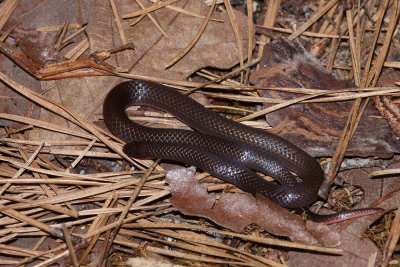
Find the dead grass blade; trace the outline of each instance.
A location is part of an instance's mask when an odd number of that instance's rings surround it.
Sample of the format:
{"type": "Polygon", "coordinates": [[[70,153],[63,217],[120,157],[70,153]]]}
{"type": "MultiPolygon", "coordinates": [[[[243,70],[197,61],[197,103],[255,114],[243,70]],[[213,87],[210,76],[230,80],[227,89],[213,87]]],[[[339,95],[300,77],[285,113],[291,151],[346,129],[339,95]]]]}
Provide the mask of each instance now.
{"type": "MultiPolygon", "coordinates": [[[[241,36],[242,36],[239,30],[238,24],[235,16],[233,10],[232,6],[229,0],[224,0],[224,4],[227,11],[228,16],[232,26],[233,31],[235,36],[236,44],[238,51],[239,63],[241,68],[243,68],[244,61],[243,54],[243,45],[241,36]]],[[[241,72],[240,75],[240,83],[243,83],[243,72],[241,72]]]]}

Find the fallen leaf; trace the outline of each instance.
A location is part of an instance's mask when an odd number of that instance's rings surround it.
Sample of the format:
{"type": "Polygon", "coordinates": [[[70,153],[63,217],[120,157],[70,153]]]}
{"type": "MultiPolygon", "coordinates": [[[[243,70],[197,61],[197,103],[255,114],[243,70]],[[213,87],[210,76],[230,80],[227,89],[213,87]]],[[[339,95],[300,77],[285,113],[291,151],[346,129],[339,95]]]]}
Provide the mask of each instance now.
{"type": "MultiPolygon", "coordinates": [[[[327,267],[346,266],[362,267],[367,266],[369,257],[375,253],[379,253],[379,250],[371,240],[364,236],[364,234],[368,227],[378,219],[382,214],[377,215],[362,217],[355,220],[342,223],[336,226],[330,226],[332,230],[339,233],[342,241],[339,247],[344,251],[343,255],[339,257],[335,256],[331,256],[291,251],[289,253],[290,260],[288,261],[289,265],[302,267],[303,266],[323,266],[327,267]],[[306,257],[307,261],[303,261],[306,257]]],[[[364,198],[355,208],[370,206],[384,208],[387,212],[397,208],[400,201],[400,190],[398,186],[400,182],[400,177],[393,177],[382,179],[375,178],[371,180],[368,173],[379,168],[371,168],[357,169],[341,172],[340,175],[343,181],[362,188],[364,194],[364,198]]],[[[400,163],[396,163],[388,168],[400,168],[400,163]]]]}
{"type": "MultiPolygon", "coordinates": [[[[297,104],[266,115],[267,122],[273,126],[273,132],[292,142],[305,150],[310,154],[316,157],[333,155],[338,141],[346,122],[352,103],[348,102],[297,104]]],[[[299,42],[292,42],[282,39],[270,43],[265,46],[263,57],[260,63],[262,67],[251,75],[251,80],[256,86],[267,87],[287,87],[329,90],[355,87],[351,81],[338,80],[333,75],[326,73],[321,63],[316,58],[303,48],[299,42]]],[[[367,108],[357,129],[346,151],[346,156],[359,156],[363,157],[372,156],[387,158],[400,151],[400,144],[392,133],[386,122],[381,119],[371,103],[367,108]]],[[[291,93],[268,90],[259,90],[260,96],[278,99],[288,99],[299,95],[291,93]]],[[[265,108],[272,105],[264,104],[265,108]]]]}
{"type": "Polygon", "coordinates": [[[311,222],[305,223],[301,217],[292,213],[261,196],[256,198],[248,194],[232,193],[223,193],[217,199],[217,194],[213,193],[208,193],[206,187],[195,180],[195,168],[186,169],[182,168],[178,168],[167,172],[166,180],[169,185],[172,196],[171,201],[175,208],[184,214],[205,217],[224,227],[236,232],[243,232],[246,226],[252,224],[256,224],[268,232],[276,235],[289,237],[291,240],[307,244],[317,244],[318,242],[331,247],[340,245],[340,236],[325,225],[311,222]]]}
{"type": "MultiPolygon", "coordinates": [[[[226,12],[215,10],[204,32],[194,47],[183,58],[170,68],[166,69],[166,65],[184,49],[195,36],[210,8],[201,1],[191,0],[181,0],[172,5],[195,14],[201,17],[181,13],[167,7],[162,8],[151,13],[168,36],[162,33],[147,16],[138,23],[131,27],[132,19],[120,21],[128,43],[134,43],[135,51],[125,51],[111,55],[107,61],[110,65],[127,69],[133,74],[146,75],[157,78],[184,80],[200,68],[211,67],[225,69],[230,68],[239,62],[238,50],[232,26],[226,12]]],[[[57,37],[57,31],[41,32],[37,30],[47,26],[60,25],[68,21],[72,25],[81,25],[87,22],[86,34],[90,44],[89,50],[86,54],[113,49],[122,45],[120,36],[114,23],[115,19],[109,1],[100,0],[63,2],[55,1],[37,1],[31,2],[23,21],[18,24],[18,29],[31,29],[25,32],[25,37],[30,33],[30,39],[26,38],[23,51],[40,65],[48,63],[54,63],[54,59],[58,59],[59,55],[51,49],[57,37]],[[29,47],[35,47],[34,51],[29,47]]],[[[98,119],[104,97],[113,86],[122,81],[118,77],[96,77],[74,78],[63,80],[37,82],[19,68],[14,66],[15,72],[8,72],[10,78],[25,84],[25,80],[45,96],[55,102],[82,115],[89,120],[93,121],[98,119]]],[[[34,116],[41,120],[76,129],[75,125],[43,109],[35,108],[31,115],[32,105],[27,103],[15,94],[11,94],[21,115],[34,116]]],[[[33,130],[29,138],[33,140],[72,138],[69,136],[43,130],[33,130]]],[[[116,9],[120,16],[136,11],[141,10],[137,4],[131,1],[125,0],[117,2],[116,9]]],[[[236,20],[243,39],[243,43],[247,43],[247,19],[242,13],[235,11],[236,20]]],[[[11,25],[17,21],[20,14],[27,10],[23,7],[21,12],[18,8],[9,21],[11,25]]],[[[10,69],[8,59],[2,58],[3,69],[10,69]]],[[[11,104],[2,110],[15,114],[11,104]]],[[[0,92],[11,91],[2,86],[0,92]]],[[[68,48],[76,44],[78,39],[72,39],[73,43],[68,48]]],[[[82,38],[83,34],[75,38],[82,38]]],[[[246,48],[243,54],[247,55],[246,48]]]]}
{"type": "Polygon", "coordinates": [[[318,267],[322,266],[327,267],[350,266],[355,267],[363,267],[367,266],[369,256],[377,252],[377,248],[372,242],[367,239],[361,239],[356,235],[348,232],[341,235],[342,241],[342,245],[338,247],[343,250],[343,255],[339,256],[324,255],[312,253],[293,251],[289,251],[289,259],[287,262],[289,266],[303,267],[318,267]]]}

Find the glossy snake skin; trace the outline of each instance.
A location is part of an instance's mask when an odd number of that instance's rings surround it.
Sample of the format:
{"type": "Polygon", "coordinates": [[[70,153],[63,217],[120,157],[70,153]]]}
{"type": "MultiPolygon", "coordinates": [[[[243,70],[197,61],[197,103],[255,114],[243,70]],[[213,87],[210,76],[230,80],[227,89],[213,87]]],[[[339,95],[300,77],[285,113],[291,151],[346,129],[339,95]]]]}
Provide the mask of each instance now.
{"type": "MultiPolygon", "coordinates": [[[[323,171],[317,161],[301,149],[286,140],[268,132],[243,125],[228,119],[204,107],[190,98],[169,87],[155,83],[136,80],[121,83],[112,89],[105,99],[103,110],[104,121],[109,130],[116,136],[125,141],[124,152],[130,156],[143,159],[158,158],[178,161],[195,166],[254,195],[259,194],[284,207],[291,208],[300,208],[308,206],[318,199],[317,193],[324,177],[323,171]],[[169,113],[197,131],[169,129],[159,129],[142,126],[130,120],[124,111],[131,105],[140,105],[149,106],[169,113]],[[270,183],[255,172],[264,173],[276,179],[279,183],[270,183]]],[[[378,212],[380,209],[362,209],[327,215],[311,215],[311,219],[331,223],[378,212]]]]}

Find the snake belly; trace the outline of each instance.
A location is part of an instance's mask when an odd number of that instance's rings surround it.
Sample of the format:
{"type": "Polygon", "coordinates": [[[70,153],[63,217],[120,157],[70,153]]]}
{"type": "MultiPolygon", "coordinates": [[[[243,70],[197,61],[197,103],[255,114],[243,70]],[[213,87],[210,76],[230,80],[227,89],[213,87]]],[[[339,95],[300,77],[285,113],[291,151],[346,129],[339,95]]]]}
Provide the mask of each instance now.
{"type": "MultiPolygon", "coordinates": [[[[134,80],[121,83],[112,89],[105,99],[103,107],[103,115],[105,124],[112,134],[125,141],[124,152],[129,156],[143,159],[158,158],[178,161],[195,166],[254,195],[258,194],[268,198],[282,207],[291,208],[300,208],[308,206],[318,199],[318,191],[324,179],[324,174],[318,162],[303,150],[284,139],[271,133],[235,122],[205,108],[200,104],[170,87],[147,81],[134,80]],[[126,109],[134,105],[140,105],[152,107],[169,113],[195,130],[161,129],[142,126],[130,120],[126,113],[126,109]],[[255,172],[261,172],[274,178],[278,183],[268,182],[255,172]]],[[[327,215],[320,215],[310,214],[313,221],[335,222],[379,212],[376,209],[362,209],[327,215]]]]}

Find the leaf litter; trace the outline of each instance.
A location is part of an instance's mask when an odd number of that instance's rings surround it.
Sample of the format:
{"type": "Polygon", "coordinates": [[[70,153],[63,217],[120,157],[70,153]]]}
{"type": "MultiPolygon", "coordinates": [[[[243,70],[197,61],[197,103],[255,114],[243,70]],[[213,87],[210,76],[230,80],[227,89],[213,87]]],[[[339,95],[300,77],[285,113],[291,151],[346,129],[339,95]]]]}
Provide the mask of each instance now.
{"type": "MultiPolygon", "coordinates": [[[[267,129],[265,118],[280,135],[285,128],[276,126],[273,117],[282,112],[293,120],[291,131],[296,130],[296,113],[306,113],[307,107],[317,107],[322,110],[319,121],[338,111],[340,106],[353,106],[340,114],[341,120],[332,119],[335,129],[324,132],[325,143],[317,142],[303,130],[292,141],[319,157],[329,169],[329,179],[325,191],[335,184],[347,183],[361,187],[363,198],[357,206],[380,206],[388,211],[398,209],[399,198],[397,158],[398,149],[393,132],[365,100],[371,97],[388,100],[386,113],[378,109],[396,132],[397,79],[395,75],[379,86],[380,73],[395,72],[397,47],[391,45],[397,38],[398,2],[386,0],[381,5],[372,0],[348,6],[337,0],[302,3],[271,1],[267,3],[247,0],[245,5],[231,6],[229,1],[217,4],[214,11],[200,1],[94,1],[9,1],[0,2],[1,53],[8,56],[1,59],[1,98],[0,169],[2,186],[0,193],[0,256],[2,265],[61,266],[86,264],[98,266],[114,263],[119,254],[187,265],[194,261],[206,265],[285,266],[339,266],[385,266],[398,259],[396,249],[399,236],[398,216],[391,216],[393,223],[387,224],[387,241],[381,240],[382,250],[364,236],[365,229],[375,221],[378,215],[334,226],[304,223],[301,218],[265,200],[255,199],[225,184],[217,183],[205,173],[194,174],[193,169],[168,171],[159,162],[132,160],[122,153],[120,140],[112,139],[102,126],[100,110],[105,93],[124,78],[152,80],[172,85],[181,90],[196,91],[210,99],[211,108],[217,107],[236,120],[267,129]],[[269,41],[281,38],[298,41],[315,56],[314,66],[304,69],[311,56],[305,52],[305,62],[287,61],[297,67],[306,78],[331,82],[327,89],[306,81],[301,85],[289,83],[295,75],[278,64],[281,69],[269,66],[268,73],[279,74],[281,79],[271,76],[275,84],[261,83],[252,86],[243,83],[249,78],[250,68],[259,62],[258,73],[263,65],[272,63],[262,54],[275,45],[279,51],[284,46],[269,41]],[[379,168],[367,166],[361,169],[338,171],[344,156],[373,156],[388,159],[390,177],[379,178],[379,168]],[[335,78],[330,78],[328,73],[313,79],[316,67],[334,71],[335,78]],[[258,224],[263,230],[245,234],[247,224],[258,224]],[[361,88],[356,90],[344,89],[345,78],[361,88]],[[367,144],[375,144],[379,150],[351,143],[360,139],[367,144]],[[238,116],[237,110],[245,110],[251,116],[238,116]],[[243,9],[254,14],[254,20],[244,15],[243,9]],[[255,36],[257,40],[253,59],[246,61],[246,57],[252,57],[255,36]],[[325,102],[338,106],[329,111],[325,102]],[[279,236],[289,237],[293,242],[280,240],[279,236]],[[229,107],[233,101],[240,103],[235,108],[229,107]],[[380,133],[380,139],[367,132],[380,133]],[[259,112],[259,103],[266,109],[259,112]],[[202,222],[198,216],[210,219],[202,222]],[[334,249],[321,246],[340,246],[334,249]]],[[[173,118],[144,109],[144,123],[166,127],[176,124],[173,118]]],[[[317,121],[311,117],[303,117],[303,123],[317,121]]],[[[349,194],[346,203],[351,203],[354,196],[349,194]]]]}

